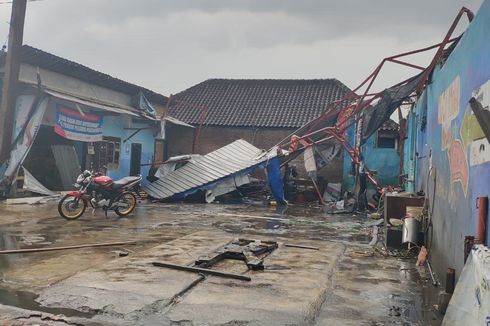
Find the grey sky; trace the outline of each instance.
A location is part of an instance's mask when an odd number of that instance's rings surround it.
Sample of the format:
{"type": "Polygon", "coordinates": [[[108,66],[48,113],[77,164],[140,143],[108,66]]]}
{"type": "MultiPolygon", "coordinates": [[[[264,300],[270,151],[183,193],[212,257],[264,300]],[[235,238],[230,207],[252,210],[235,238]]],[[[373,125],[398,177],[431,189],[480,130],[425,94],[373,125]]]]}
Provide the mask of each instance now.
{"type": "MultiPolygon", "coordinates": [[[[25,43],[167,95],[178,92],[209,78],[336,78],[353,88],[369,74],[382,57],[440,42],[460,8],[464,5],[476,12],[483,0],[294,0],[42,0],[28,3],[24,41],[25,43]]],[[[378,89],[386,87],[415,71],[395,66],[385,72],[377,86],[378,89]]],[[[0,5],[0,43],[7,37],[11,5],[0,5]]],[[[417,57],[415,62],[426,63],[429,55],[417,57]]]]}

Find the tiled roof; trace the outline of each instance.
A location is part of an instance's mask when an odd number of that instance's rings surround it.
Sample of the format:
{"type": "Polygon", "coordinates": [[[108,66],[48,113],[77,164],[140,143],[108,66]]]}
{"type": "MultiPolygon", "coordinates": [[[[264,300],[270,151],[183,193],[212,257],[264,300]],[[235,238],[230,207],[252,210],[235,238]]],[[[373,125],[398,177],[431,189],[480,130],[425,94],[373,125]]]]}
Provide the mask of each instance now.
{"type": "Polygon", "coordinates": [[[203,108],[207,108],[208,113],[204,125],[226,126],[298,128],[320,115],[332,101],[339,99],[350,90],[339,81],[335,79],[296,80],[254,79],[209,79],[175,95],[169,111],[170,115],[187,123],[196,125],[200,123],[203,108]]]}
{"type": "MultiPolygon", "coordinates": [[[[22,45],[21,62],[27,64],[62,74],[68,76],[93,84],[126,94],[132,96],[136,95],[141,90],[146,98],[151,102],[163,105],[167,102],[167,97],[147,89],[127,82],[90,68],[80,64],[27,45],[22,45]]],[[[0,64],[3,65],[5,60],[6,52],[0,52],[0,64]]]]}
{"type": "Polygon", "coordinates": [[[398,131],[399,129],[399,124],[393,120],[391,119],[389,119],[385,121],[380,128],[380,130],[387,131],[398,131]]]}

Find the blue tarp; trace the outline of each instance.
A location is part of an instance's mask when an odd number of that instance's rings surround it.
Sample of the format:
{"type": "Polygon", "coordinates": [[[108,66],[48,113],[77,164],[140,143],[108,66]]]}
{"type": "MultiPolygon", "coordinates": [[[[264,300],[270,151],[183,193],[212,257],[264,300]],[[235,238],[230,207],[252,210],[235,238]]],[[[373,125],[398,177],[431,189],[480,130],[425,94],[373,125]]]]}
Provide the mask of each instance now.
{"type": "Polygon", "coordinates": [[[275,157],[268,161],[267,171],[269,186],[273,195],[275,199],[278,203],[283,205],[287,203],[284,197],[284,190],[283,181],[280,170],[279,158],[275,157]]]}
{"type": "Polygon", "coordinates": [[[157,116],[156,115],[156,111],[151,104],[141,91],[133,98],[133,104],[141,111],[153,117],[157,116]]]}

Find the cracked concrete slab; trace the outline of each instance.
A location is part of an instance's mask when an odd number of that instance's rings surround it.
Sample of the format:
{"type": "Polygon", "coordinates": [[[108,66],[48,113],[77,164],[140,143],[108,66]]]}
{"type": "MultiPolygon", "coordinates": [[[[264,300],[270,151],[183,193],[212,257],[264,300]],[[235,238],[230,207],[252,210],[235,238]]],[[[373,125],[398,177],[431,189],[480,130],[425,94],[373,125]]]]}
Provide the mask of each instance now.
{"type": "Polygon", "coordinates": [[[199,278],[196,274],[157,268],[151,265],[151,261],[160,260],[168,261],[179,264],[190,264],[196,257],[216,248],[223,243],[223,234],[203,231],[155,247],[136,256],[117,259],[101,266],[84,271],[77,274],[41,291],[38,300],[41,304],[51,307],[65,307],[82,311],[92,311],[101,312],[106,315],[122,318],[131,313],[141,310],[157,301],[170,301],[177,294],[199,278]]]}
{"type": "MultiPolygon", "coordinates": [[[[50,316],[65,314],[61,319],[84,318],[84,325],[270,325],[382,325],[391,324],[438,325],[438,321],[428,320],[436,301],[429,293],[426,280],[410,271],[401,271],[402,267],[412,269],[410,260],[404,264],[393,258],[370,257],[356,258],[350,257],[351,250],[370,250],[371,237],[363,230],[373,225],[361,216],[327,215],[322,209],[292,206],[284,210],[269,207],[238,205],[148,204],[137,207],[134,215],[122,219],[87,214],[77,221],[68,222],[56,216],[56,205],[7,208],[0,206],[0,247],[7,249],[46,247],[113,241],[142,240],[133,246],[76,250],[5,256],[0,257],[0,303],[25,309],[6,316],[27,318],[23,324],[58,325],[50,316]],[[244,238],[276,240],[282,245],[265,260],[266,269],[262,272],[250,272],[242,261],[224,261],[212,267],[219,270],[250,275],[253,282],[229,280],[211,276],[202,281],[200,275],[151,266],[151,262],[156,260],[188,265],[197,258],[238,237],[244,238]],[[320,247],[320,251],[283,247],[284,242],[320,247]],[[130,253],[128,257],[118,257],[113,250],[123,250],[130,253]],[[38,319],[50,315],[46,320],[38,319]]],[[[0,305],[0,325],[7,310],[18,309],[0,305]]]]}
{"type": "Polygon", "coordinates": [[[71,325],[76,326],[103,326],[101,325],[111,326],[115,324],[109,323],[104,323],[104,324],[83,318],[70,317],[42,312],[34,311],[0,304],[0,324],[11,326],[23,326],[27,325],[48,326],[67,326],[71,325]]]}
{"type": "Polygon", "coordinates": [[[320,244],[302,240],[301,244],[319,247],[319,251],[285,247],[280,241],[279,248],[266,258],[266,267],[264,271],[249,272],[253,282],[230,281],[225,279],[210,277],[191,291],[176,305],[172,307],[166,315],[171,322],[180,323],[188,321],[190,325],[224,325],[236,323],[243,323],[249,325],[307,325],[313,321],[322,304],[330,286],[329,278],[335,266],[338,259],[344,251],[344,246],[338,243],[324,242],[320,244]]]}
{"type": "MultiPolygon", "coordinates": [[[[151,261],[163,261],[186,265],[192,263],[198,257],[209,253],[233,239],[229,234],[215,231],[200,231],[150,249],[139,255],[116,260],[95,268],[84,271],[41,291],[38,300],[41,304],[51,307],[63,307],[84,311],[94,311],[100,313],[93,319],[108,320],[120,319],[121,323],[128,322],[143,324],[158,322],[216,325],[236,323],[279,325],[290,324],[308,324],[314,319],[323,302],[330,284],[329,277],[345,247],[339,243],[302,241],[301,244],[320,247],[318,251],[298,248],[284,247],[282,241],[276,250],[265,259],[265,271],[247,271],[246,265],[239,261],[222,263],[229,266],[216,266],[217,269],[241,273],[245,272],[252,278],[251,282],[232,280],[209,276],[202,282],[196,285],[180,298],[175,296],[201,277],[196,274],[151,266],[151,261]]],[[[262,236],[262,240],[271,240],[262,236]]]]}

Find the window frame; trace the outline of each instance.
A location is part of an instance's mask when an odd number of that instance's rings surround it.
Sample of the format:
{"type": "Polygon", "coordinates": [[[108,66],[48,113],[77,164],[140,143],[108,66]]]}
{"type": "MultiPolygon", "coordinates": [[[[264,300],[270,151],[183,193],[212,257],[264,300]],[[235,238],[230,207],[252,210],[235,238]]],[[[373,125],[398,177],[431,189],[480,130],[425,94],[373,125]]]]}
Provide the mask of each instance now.
{"type": "Polygon", "coordinates": [[[377,130],[376,135],[375,143],[375,147],[381,149],[391,149],[398,150],[399,139],[399,135],[398,132],[394,131],[386,130],[377,130]],[[393,140],[393,146],[380,146],[380,138],[388,139],[393,140]]]}
{"type": "Polygon", "coordinates": [[[95,143],[95,153],[96,165],[99,169],[105,165],[108,170],[117,170],[120,164],[121,142],[121,138],[104,136],[103,140],[95,143]]]}

